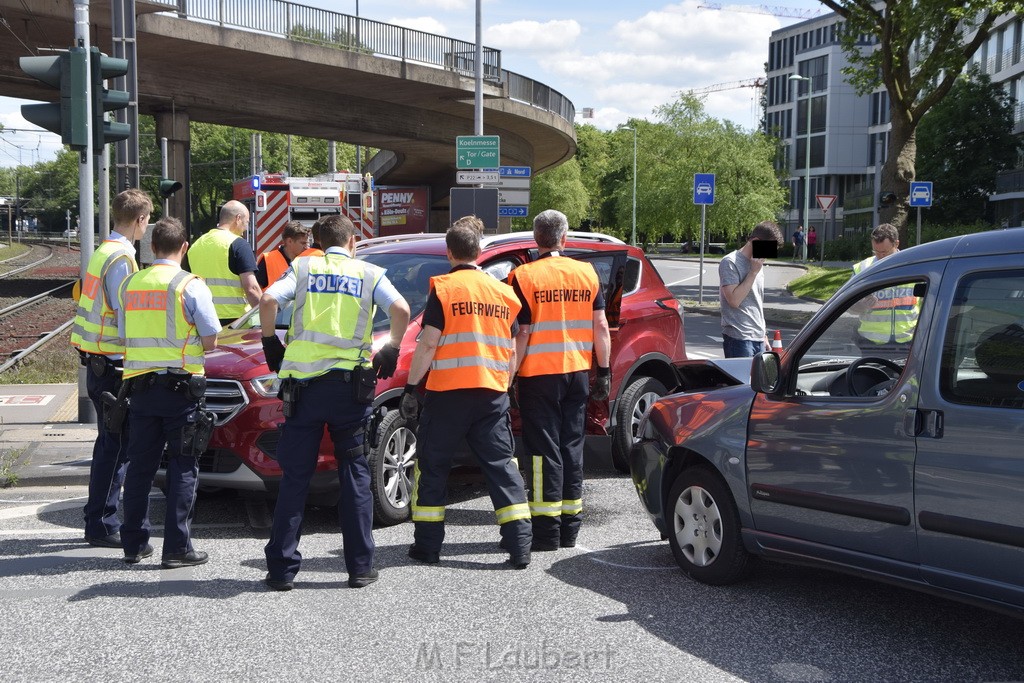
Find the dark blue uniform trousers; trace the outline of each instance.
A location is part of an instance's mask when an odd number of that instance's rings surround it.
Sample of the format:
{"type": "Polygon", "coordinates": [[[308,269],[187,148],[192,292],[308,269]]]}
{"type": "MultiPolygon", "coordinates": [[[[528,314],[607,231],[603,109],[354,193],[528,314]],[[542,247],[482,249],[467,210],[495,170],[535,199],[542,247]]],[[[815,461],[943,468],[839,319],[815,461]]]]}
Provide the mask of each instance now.
{"type": "Polygon", "coordinates": [[[186,553],[192,550],[190,526],[193,515],[198,472],[197,458],[181,456],[181,433],[183,425],[195,421],[199,406],[197,402],[185,394],[173,391],[159,384],[132,392],[129,415],[131,432],[128,444],[129,463],[124,486],[124,522],[121,529],[122,545],[126,555],[136,555],[150,540],[149,502],[150,492],[166,444],[168,451],[166,474],[166,506],[163,548],[163,555],[186,553]]]}
{"type": "Polygon", "coordinates": [[[116,396],[120,385],[121,373],[108,363],[106,373],[101,378],[87,367],[87,391],[98,418],[98,434],[93,446],[87,501],[83,511],[85,523],[85,537],[90,538],[101,538],[119,532],[121,524],[117,516],[119,500],[127,466],[127,447],[129,430],[127,420],[121,434],[115,434],[104,429],[105,406],[100,397],[105,390],[116,396]]]}
{"type": "MultiPolygon", "coordinates": [[[[447,498],[447,479],[455,454],[465,439],[474,454],[486,480],[491,500],[496,511],[515,505],[525,505],[526,497],[523,479],[514,460],[514,447],[509,416],[509,399],[507,393],[483,389],[463,389],[447,391],[427,391],[425,397],[417,431],[417,472],[413,499],[418,507],[444,508],[447,498]]],[[[532,534],[529,520],[524,517],[499,524],[504,547],[514,555],[521,556],[530,550],[532,534]]],[[[414,543],[428,552],[438,552],[443,542],[445,530],[443,521],[414,521],[414,543]]]]}
{"type": "Polygon", "coordinates": [[[302,556],[298,549],[305,505],[325,425],[332,439],[340,484],[339,517],[343,540],[343,552],[348,574],[364,574],[372,568],[375,545],[372,534],[373,508],[369,467],[363,446],[365,426],[371,411],[371,405],[355,403],[353,383],[342,379],[341,373],[329,373],[310,381],[301,388],[293,416],[285,419],[277,456],[283,475],[275,508],[270,538],[265,548],[268,570],[273,579],[292,580],[299,570],[302,556]]]}
{"type": "Polygon", "coordinates": [[[569,503],[582,500],[583,478],[583,454],[586,406],[589,395],[589,377],[586,371],[572,373],[517,378],[522,435],[528,461],[526,467],[530,482],[530,497],[534,536],[539,542],[550,543],[575,540],[582,522],[580,503],[561,507],[559,514],[548,514],[544,503],[569,503]]]}

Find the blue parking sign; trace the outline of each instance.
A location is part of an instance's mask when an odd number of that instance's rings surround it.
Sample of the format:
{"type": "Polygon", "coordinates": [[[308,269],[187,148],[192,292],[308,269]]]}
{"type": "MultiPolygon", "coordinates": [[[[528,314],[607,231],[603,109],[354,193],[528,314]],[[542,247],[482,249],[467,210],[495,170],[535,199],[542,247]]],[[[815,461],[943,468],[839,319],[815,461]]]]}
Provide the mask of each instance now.
{"type": "Polygon", "coordinates": [[[714,204],[715,178],[715,174],[707,173],[694,173],[693,203],[697,205],[703,204],[708,205],[714,204]]]}
{"type": "Polygon", "coordinates": [[[910,184],[909,206],[926,208],[932,206],[933,194],[933,185],[931,181],[912,181],[910,184]]]}

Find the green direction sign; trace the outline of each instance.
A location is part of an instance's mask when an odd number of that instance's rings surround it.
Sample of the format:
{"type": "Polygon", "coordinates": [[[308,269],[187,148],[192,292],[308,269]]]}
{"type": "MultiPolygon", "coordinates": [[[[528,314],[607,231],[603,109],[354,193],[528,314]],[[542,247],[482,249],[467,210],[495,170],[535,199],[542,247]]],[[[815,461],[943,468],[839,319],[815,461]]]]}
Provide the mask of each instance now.
{"type": "Polygon", "coordinates": [[[500,136],[456,136],[456,169],[464,169],[498,168],[500,156],[500,136]]]}

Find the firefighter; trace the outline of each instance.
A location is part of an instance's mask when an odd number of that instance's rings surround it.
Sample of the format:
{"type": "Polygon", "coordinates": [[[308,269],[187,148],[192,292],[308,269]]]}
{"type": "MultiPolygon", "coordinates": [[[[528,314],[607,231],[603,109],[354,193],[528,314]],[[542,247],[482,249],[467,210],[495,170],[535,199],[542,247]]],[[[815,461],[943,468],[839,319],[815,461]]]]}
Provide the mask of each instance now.
{"type": "Polygon", "coordinates": [[[311,244],[299,255],[302,256],[323,256],[324,254],[320,241],[321,222],[323,218],[316,220],[311,228],[310,233],[311,244]]]}
{"type": "Polygon", "coordinates": [[[79,349],[82,364],[87,367],[87,390],[98,417],[98,434],[93,448],[87,500],[84,510],[86,542],[93,546],[121,548],[120,523],[117,516],[119,500],[127,463],[126,456],[127,433],[114,433],[105,427],[105,406],[101,397],[105,391],[116,395],[120,389],[124,346],[117,329],[118,290],[124,279],[138,270],[133,243],[143,236],[150,218],[153,203],[145,193],[137,189],[129,189],[117,195],[110,206],[115,226],[109,235],[90,257],[80,296],[70,343],[79,349]]]}
{"type": "Polygon", "coordinates": [[[310,229],[298,221],[288,221],[282,233],[282,242],[280,246],[259,256],[257,264],[256,277],[257,282],[264,290],[271,284],[277,281],[285,272],[294,258],[304,253],[308,249],[310,229]]]}
{"type": "Polygon", "coordinates": [[[244,238],[248,228],[250,215],[248,209],[240,202],[232,200],[225,203],[220,211],[218,225],[197,239],[187,254],[184,268],[202,277],[212,292],[220,323],[225,325],[240,317],[259,302],[262,290],[255,276],[257,266],[253,249],[244,238]]]}
{"type": "Polygon", "coordinates": [[[178,219],[167,217],[155,223],[152,236],[153,265],[125,279],[120,291],[119,326],[125,340],[124,377],[130,384],[128,467],[124,489],[124,522],[121,532],[125,563],[135,564],[154,553],[150,544],[149,499],[153,481],[166,449],[166,503],[162,559],[164,569],[204,564],[208,559],[207,553],[193,549],[190,536],[198,472],[198,460],[213,431],[212,414],[204,411],[204,353],[215,349],[220,329],[211,291],[201,279],[179,267],[188,247],[186,230],[178,219]]]}
{"type": "Polygon", "coordinates": [[[536,261],[517,267],[510,275],[510,282],[522,305],[515,350],[518,363],[517,390],[524,444],[529,461],[530,503],[533,531],[533,551],[552,551],[560,547],[574,547],[582,519],[584,422],[588,397],[596,401],[606,401],[610,391],[610,337],[599,280],[592,265],[563,256],[568,228],[567,216],[552,209],[535,216],[533,232],[540,254],[536,261]],[[593,355],[596,359],[596,382],[592,391],[588,384],[593,355]]]}
{"type": "Polygon", "coordinates": [[[395,371],[401,342],[410,319],[409,306],[379,267],[353,258],[357,230],[348,218],[336,215],[322,220],[320,237],[326,250],[323,256],[297,257],[285,276],[269,287],[259,304],[263,346],[268,367],[281,377],[285,419],[277,459],[283,474],[275,507],[270,538],[265,548],[268,571],[264,582],[274,590],[291,590],[302,559],[298,548],[306,496],[315,468],[325,424],[333,442],[341,489],[339,512],[349,587],[362,588],[377,580],[372,532],[373,504],[366,435],[377,378],[389,378],[395,371]],[[389,339],[371,359],[374,318],[377,306],[387,309],[391,322],[389,339]],[[294,300],[288,347],[284,347],[274,331],[278,310],[294,300]]]}
{"type": "Polygon", "coordinates": [[[508,385],[515,354],[514,336],[519,303],[512,289],[480,270],[476,264],[483,225],[476,218],[459,220],[446,234],[447,255],[452,267],[450,273],[431,278],[431,290],[424,309],[422,328],[399,409],[407,421],[418,422],[415,480],[411,501],[415,540],[408,553],[411,558],[430,565],[438,562],[445,532],[446,482],[454,452],[465,438],[484,472],[499,527],[503,545],[510,553],[508,562],[516,569],[526,568],[530,561],[531,530],[525,488],[515,460],[509,413],[508,385]],[[421,417],[416,387],[429,369],[421,417]]]}

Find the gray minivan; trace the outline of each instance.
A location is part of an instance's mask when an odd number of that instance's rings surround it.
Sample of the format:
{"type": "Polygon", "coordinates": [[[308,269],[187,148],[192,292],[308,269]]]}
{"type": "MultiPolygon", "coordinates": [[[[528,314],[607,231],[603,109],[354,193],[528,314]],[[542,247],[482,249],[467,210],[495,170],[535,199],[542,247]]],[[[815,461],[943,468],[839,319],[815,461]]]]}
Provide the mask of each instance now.
{"type": "Polygon", "coordinates": [[[684,392],[663,398],[648,411],[630,456],[631,475],[641,501],[686,574],[708,584],[728,584],[743,577],[753,556],[815,565],[896,583],[1020,614],[1024,602],[1024,228],[980,233],[921,245],[882,259],[853,278],[813,317],[782,356],[767,352],[753,359],[691,361],[682,366],[684,392]],[[865,335],[865,311],[881,300],[895,301],[902,323],[893,315],[892,336],[878,335],[879,311],[874,309],[874,335],[865,335]]]}

